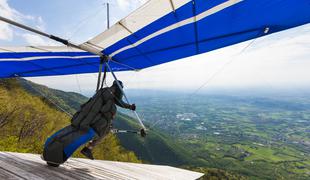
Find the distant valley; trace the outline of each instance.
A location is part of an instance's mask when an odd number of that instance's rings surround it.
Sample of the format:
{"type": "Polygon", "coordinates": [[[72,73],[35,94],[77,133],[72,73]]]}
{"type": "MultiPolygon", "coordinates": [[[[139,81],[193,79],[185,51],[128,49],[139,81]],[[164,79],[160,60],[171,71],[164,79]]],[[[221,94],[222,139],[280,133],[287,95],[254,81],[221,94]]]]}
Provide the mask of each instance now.
{"type": "MultiPolygon", "coordinates": [[[[113,136],[109,136],[97,149],[95,155],[99,158],[104,159],[136,162],[140,160],[146,163],[172,165],[206,173],[205,179],[296,179],[307,179],[310,174],[310,98],[306,96],[273,97],[217,95],[206,94],[190,95],[183,93],[155,91],[148,93],[141,93],[129,90],[129,96],[132,102],[137,103],[137,111],[143,118],[149,130],[148,137],[144,139],[136,135],[130,134],[117,134],[121,148],[113,136]],[[112,159],[102,154],[102,150],[107,154],[111,154],[112,159]]],[[[52,111],[57,112],[62,119],[49,120],[46,115],[44,121],[48,127],[42,138],[33,147],[26,149],[28,143],[34,141],[31,136],[26,136],[24,140],[2,138],[6,134],[3,134],[0,143],[2,150],[12,150],[22,152],[40,152],[41,143],[47,135],[60,127],[54,121],[66,122],[65,114],[61,114],[63,110],[69,113],[74,113],[87,98],[79,94],[55,90],[20,79],[19,82],[25,90],[20,89],[13,81],[1,82],[2,99],[1,103],[5,103],[3,98],[13,98],[9,93],[12,87],[19,97],[23,96],[36,101],[36,106],[33,112],[37,112],[40,106],[45,107],[41,110],[48,109],[40,100],[30,95],[41,97],[42,101],[55,110],[48,110],[48,114],[52,111]],[[5,145],[5,143],[13,143],[12,146],[5,145]]],[[[119,108],[120,112],[114,122],[114,127],[122,129],[138,129],[139,127],[129,111],[125,111],[119,108]]],[[[2,126],[3,132],[11,133],[15,137],[12,127],[23,127],[23,120],[15,116],[9,124],[2,126]]],[[[6,115],[8,110],[1,108],[0,115],[6,115]]],[[[22,99],[13,103],[23,103],[22,99]]]]}

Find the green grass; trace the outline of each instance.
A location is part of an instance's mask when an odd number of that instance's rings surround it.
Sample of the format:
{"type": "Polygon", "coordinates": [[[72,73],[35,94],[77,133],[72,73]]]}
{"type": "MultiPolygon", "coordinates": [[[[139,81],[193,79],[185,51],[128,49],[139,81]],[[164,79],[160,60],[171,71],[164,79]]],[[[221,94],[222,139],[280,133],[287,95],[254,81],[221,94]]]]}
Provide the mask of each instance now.
{"type": "Polygon", "coordinates": [[[290,149],[282,149],[279,153],[279,149],[274,149],[267,147],[263,147],[255,145],[235,145],[238,147],[247,151],[252,154],[249,157],[245,158],[245,160],[250,161],[265,160],[266,161],[273,162],[290,161],[294,161],[300,159],[293,156],[294,155],[297,153],[294,150],[290,149]]]}

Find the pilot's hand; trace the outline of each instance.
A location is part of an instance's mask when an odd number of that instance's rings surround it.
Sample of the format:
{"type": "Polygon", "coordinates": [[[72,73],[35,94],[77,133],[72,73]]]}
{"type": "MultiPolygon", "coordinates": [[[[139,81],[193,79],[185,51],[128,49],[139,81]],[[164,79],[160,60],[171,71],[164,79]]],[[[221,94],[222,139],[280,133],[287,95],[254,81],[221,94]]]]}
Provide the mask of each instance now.
{"type": "Polygon", "coordinates": [[[130,107],[131,110],[135,111],[136,109],[136,105],[134,104],[133,103],[130,107]]]}
{"type": "Polygon", "coordinates": [[[144,137],[142,138],[146,137],[147,134],[146,133],[145,129],[141,129],[140,132],[141,137],[144,137]]]}

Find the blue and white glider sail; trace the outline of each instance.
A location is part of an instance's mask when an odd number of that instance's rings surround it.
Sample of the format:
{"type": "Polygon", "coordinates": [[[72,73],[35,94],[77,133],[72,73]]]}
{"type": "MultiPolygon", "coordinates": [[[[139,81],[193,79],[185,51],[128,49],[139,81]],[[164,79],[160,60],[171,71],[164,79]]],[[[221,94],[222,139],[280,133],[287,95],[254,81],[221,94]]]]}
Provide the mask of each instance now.
{"type": "MultiPolygon", "coordinates": [[[[120,71],[141,69],[198,54],[207,52],[241,42],[305,24],[310,23],[310,0],[150,0],[134,12],[114,25],[108,30],[83,44],[92,48],[96,48],[112,58],[111,65],[113,70],[120,71]]],[[[0,47],[0,77],[60,75],[69,74],[98,72],[99,57],[90,53],[75,49],[63,46],[64,47],[37,47],[15,48],[0,47]]]]}

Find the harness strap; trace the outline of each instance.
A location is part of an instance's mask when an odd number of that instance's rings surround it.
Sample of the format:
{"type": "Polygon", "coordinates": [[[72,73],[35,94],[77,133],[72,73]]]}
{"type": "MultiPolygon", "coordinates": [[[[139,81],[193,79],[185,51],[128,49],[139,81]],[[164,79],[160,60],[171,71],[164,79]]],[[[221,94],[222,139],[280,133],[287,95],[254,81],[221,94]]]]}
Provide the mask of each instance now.
{"type": "Polygon", "coordinates": [[[104,72],[102,81],[101,86],[101,88],[102,90],[104,83],[105,85],[107,72],[107,67],[105,63],[104,68],[104,72]]]}
{"type": "Polygon", "coordinates": [[[107,58],[105,57],[107,56],[100,56],[100,62],[98,76],[97,85],[96,92],[99,90],[101,81],[101,78],[103,65],[107,58]]]}

